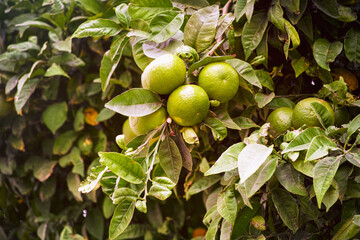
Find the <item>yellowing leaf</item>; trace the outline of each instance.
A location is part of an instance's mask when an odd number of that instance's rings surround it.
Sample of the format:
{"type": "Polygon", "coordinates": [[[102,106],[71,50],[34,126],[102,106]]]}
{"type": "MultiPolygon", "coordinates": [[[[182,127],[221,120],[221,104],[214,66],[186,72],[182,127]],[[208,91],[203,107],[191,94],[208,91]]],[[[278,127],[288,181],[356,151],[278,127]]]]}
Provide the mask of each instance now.
{"type": "Polygon", "coordinates": [[[98,122],[96,121],[98,114],[97,110],[93,109],[95,108],[89,107],[87,108],[86,108],[84,112],[85,116],[85,122],[90,125],[94,126],[98,124],[98,122]]]}

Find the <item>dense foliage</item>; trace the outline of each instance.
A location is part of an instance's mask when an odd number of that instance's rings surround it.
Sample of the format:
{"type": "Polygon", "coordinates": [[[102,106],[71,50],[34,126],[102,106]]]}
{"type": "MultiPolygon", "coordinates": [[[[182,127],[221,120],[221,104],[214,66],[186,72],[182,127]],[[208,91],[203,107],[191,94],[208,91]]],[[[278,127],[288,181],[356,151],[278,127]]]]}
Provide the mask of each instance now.
{"type": "Polygon", "coordinates": [[[359,2],[343,0],[255,0],[220,1],[210,0],[109,0],[3,0],[0,6],[0,239],[191,239],[196,228],[206,228],[206,239],[350,239],[360,237],[360,105],[357,75],[360,59],[359,2]],[[201,123],[184,128],[169,119],[158,128],[125,143],[121,128],[127,117],[140,117],[153,113],[166,104],[169,95],[160,95],[141,87],[141,74],[152,60],[167,53],[177,54],[186,61],[188,84],[197,84],[199,72],[211,62],[226,62],[234,68],[240,77],[240,86],[234,98],[226,103],[212,101],[209,113],[201,123]],[[310,105],[322,127],[294,128],[274,138],[267,119],[272,110],[282,107],[294,108],[297,102],[310,96],[325,99],[335,112],[335,123],[327,126],[332,113],[320,104],[310,105]]]}

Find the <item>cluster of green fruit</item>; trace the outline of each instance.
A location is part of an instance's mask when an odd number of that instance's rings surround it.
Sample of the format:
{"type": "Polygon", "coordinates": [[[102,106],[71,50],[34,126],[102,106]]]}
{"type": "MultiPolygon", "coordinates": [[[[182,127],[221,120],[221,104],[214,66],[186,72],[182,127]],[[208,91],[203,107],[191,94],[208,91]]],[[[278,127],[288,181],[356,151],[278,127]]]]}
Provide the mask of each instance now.
{"type": "Polygon", "coordinates": [[[158,57],[147,66],[142,74],[141,79],[142,87],[163,96],[163,100],[167,98],[166,108],[163,106],[156,111],[148,115],[140,117],[130,117],[125,122],[123,126],[123,133],[125,136],[125,144],[127,144],[130,140],[136,136],[145,134],[149,131],[158,127],[164,123],[168,117],[177,124],[184,127],[190,127],[199,123],[207,116],[210,106],[210,100],[215,100],[221,103],[227,102],[234,97],[237,92],[239,85],[239,76],[236,70],[230,64],[223,62],[216,62],[206,65],[199,74],[197,84],[186,84],[186,75],[187,71],[185,62],[179,56],[171,54],[166,54],[158,57]]]}
{"type": "Polygon", "coordinates": [[[270,124],[269,132],[275,138],[279,136],[285,132],[293,127],[293,128],[297,129],[301,127],[303,128],[312,127],[327,127],[333,125],[335,120],[335,114],[332,108],[329,103],[324,100],[316,98],[307,98],[298,102],[293,109],[286,107],[282,107],[275,110],[268,116],[267,120],[270,124]],[[318,114],[315,108],[317,105],[319,109],[324,110],[328,112],[328,117],[321,122],[319,119],[318,114]]]}

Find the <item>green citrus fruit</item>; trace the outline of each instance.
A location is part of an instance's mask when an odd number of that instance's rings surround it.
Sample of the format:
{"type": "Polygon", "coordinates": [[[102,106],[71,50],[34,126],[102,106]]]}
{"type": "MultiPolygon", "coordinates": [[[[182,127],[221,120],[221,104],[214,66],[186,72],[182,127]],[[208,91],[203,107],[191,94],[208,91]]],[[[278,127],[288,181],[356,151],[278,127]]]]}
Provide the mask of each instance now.
{"type": "Polygon", "coordinates": [[[292,119],[292,123],[294,128],[299,128],[303,126],[308,127],[322,127],[322,126],[318,118],[316,113],[313,108],[311,104],[314,103],[319,103],[323,105],[328,111],[330,113],[331,117],[328,121],[324,123],[326,127],[334,124],[335,115],[334,112],[329,103],[321,99],[315,98],[307,98],[302,100],[296,104],[294,109],[292,119]]]}
{"type": "Polygon", "coordinates": [[[2,94],[0,92],[0,117],[3,117],[9,114],[12,110],[12,105],[11,103],[6,101],[6,97],[2,94]]]}
{"type": "Polygon", "coordinates": [[[135,134],[140,135],[146,134],[149,131],[155,129],[165,122],[167,117],[167,113],[164,107],[162,107],[156,111],[155,112],[145,116],[139,117],[129,117],[129,121],[131,128],[134,132],[135,134]]]}
{"type": "Polygon", "coordinates": [[[167,106],[167,110],[171,118],[178,124],[182,126],[192,126],[202,121],[206,116],[208,112],[210,105],[208,96],[204,89],[196,85],[184,85],[179,87],[171,93],[168,99],[167,106]]]}
{"type": "Polygon", "coordinates": [[[271,113],[268,117],[266,121],[270,123],[270,127],[269,131],[272,136],[276,138],[277,137],[282,134],[288,130],[292,127],[292,119],[293,109],[286,107],[280,107],[282,108],[278,108],[272,112],[271,113]]]}
{"type": "Polygon", "coordinates": [[[341,68],[337,68],[332,71],[332,74],[335,80],[339,80],[340,76],[343,77],[344,80],[348,87],[350,91],[354,91],[358,89],[359,87],[359,83],[357,78],[353,73],[346,69],[341,68]]]}
{"type": "Polygon", "coordinates": [[[178,56],[170,54],[166,54],[157,58],[148,65],[145,69],[141,77],[142,86],[146,89],[151,90],[159,94],[169,94],[176,88],[184,83],[186,76],[186,69],[185,64],[178,56]]]}
{"type": "Polygon", "coordinates": [[[210,99],[214,99],[222,102],[226,102],[233,98],[236,94],[239,86],[239,77],[237,72],[230,64],[223,62],[215,62],[209,64],[202,69],[199,75],[198,81],[198,85],[204,89],[207,93],[210,99]]]}
{"type": "Polygon", "coordinates": [[[137,136],[137,135],[132,129],[130,125],[129,119],[126,119],[124,123],[123,124],[122,129],[122,133],[124,136],[124,142],[126,146],[131,140],[137,136]]]}
{"type": "Polygon", "coordinates": [[[195,62],[199,61],[199,56],[195,49],[189,46],[185,45],[181,46],[182,47],[177,48],[175,54],[178,56],[187,63],[190,64],[194,63],[195,62]]]}
{"type": "Polygon", "coordinates": [[[348,123],[350,120],[350,115],[346,108],[347,107],[337,107],[335,111],[335,124],[336,126],[340,126],[340,125],[348,123]]]}

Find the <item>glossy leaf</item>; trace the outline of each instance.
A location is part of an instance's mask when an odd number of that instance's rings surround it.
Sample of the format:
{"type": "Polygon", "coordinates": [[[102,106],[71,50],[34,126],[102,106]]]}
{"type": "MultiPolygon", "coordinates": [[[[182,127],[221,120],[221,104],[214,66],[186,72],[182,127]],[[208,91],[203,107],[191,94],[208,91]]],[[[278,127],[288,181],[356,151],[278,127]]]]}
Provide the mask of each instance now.
{"type": "Polygon", "coordinates": [[[306,70],[309,66],[309,63],[308,63],[306,58],[304,57],[303,57],[296,59],[292,60],[291,65],[293,68],[295,72],[295,76],[296,78],[301,74],[306,71],[306,70]]]}
{"type": "Polygon", "coordinates": [[[105,172],[108,168],[104,166],[99,166],[92,168],[90,171],[90,173],[86,179],[86,180],[81,183],[79,188],[77,190],[83,193],[88,193],[92,191],[98,184],[101,178],[105,172]]]}
{"type": "Polygon", "coordinates": [[[259,199],[253,200],[250,204],[254,207],[252,209],[248,207],[244,207],[240,210],[233,228],[231,235],[231,240],[239,239],[239,237],[248,234],[249,227],[251,220],[256,214],[260,207],[261,207],[259,199]]]}
{"type": "Polygon", "coordinates": [[[59,135],[55,140],[52,152],[56,155],[63,155],[67,153],[70,149],[77,138],[78,137],[78,133],[72,130],[69,130],[59,135]]]}
{"type": "Polygon", "coordinates": [[[127,5],[124,3],[123,3],[119,5],[115,8],[115,13],[118,20],[119,20],[120,24],[123,29],[128,29],[130,22],[130,17],[128,13],[128,5],[127,5]]]}
{"type": "Polygon", "coordinates": [[[343,46],[342,42],[336,41],[331,43],[326,39],[320,38],[314,42],[313,49],[313,54],[316,61],[319,66],[326,70],[330,71],[329,63],[330,63],[334,62],[335,58],[341,53],[343,46]]]}
{"type": "Polygon", "coordinates": [[[138,37],[136,38],[135,38],[131,41],[132,49],[132,54],[135,61],[138,66],[141,70],[144,70],[146,67],[153,59],[150,58],[146,56],[144,52],[143,45],[146,40],[146,39],[138,37]]]}
{"type": "Polygon", "coordinates": [[[214,240],[216,239],[216,235],[218,230],[218,226],[220,222],[221,218],[222,219],[221,215],[217,214],[213,219],[210,225],[209,226],[207,231],[205,237],[206,240],[214,240]]]}
{"type": "Polygon", "coordinates": [[[99,153],[100,159],[100,163],[105,166],[106,166],[113,172],[120,177],[129,182],[136,184],[142,183],[142,182],[144,178],[144,174],[141,165],[135,161],[128,157],[122,154],[113,152],[101,152],[99,153]]]}
{"type": "Polygon", "coordinates": [[[127,228],[130,223],[131,219],[132,219],[135,208],[135,203],[134,201],[130,201],[126,199],[122,199],[124,200],[120,201],[114,212],[113,216],[110,223],[109,230],[109,238],[111,239],[115,239],[127,228]]]}
{"type": "Polygon", "coordinates": [[[267,27],[268,22],[267,15],[264,13],[260,12],[253,15],[250,22],[245,23],[242,33],[242,39],[241,37],[243,48],[244,46],[245,57],[245,61],[249,57],[252,51],[256,49],[256,48],[259,44],[264,34],[267,27]]]}
{"type": "Polygon", "coordinates": [[[320,9],[323,12],[329,16],[333,18],[337,18],[340,16],[338,10],[338,4],[336,0],[312,0],[312,1],[316,7],[320,9]]]}
{"type": "Polygon", "coordinates": [[[124,200],[131,201],[136,201],[138,197],[138,192],[130,188],[126,187],[122,187],[115,190],[112,196],[113,204],[118,204],[122,201],[124,200]]]}
{"type": "Polygon", "coordinates": [[[338,149],[336,144],[329,138],[325,136],[321,135],[320,135],[313,138],[306,154],[305,161],[310,161],[318,159],[328,155],[328,150],[334,150],[338,149]]]}
{"type": "Polygon", "coordinates": [[[159,109],[162,105],[160,97],[151,91],[145,89],[139,88],[137,89],[132,89],[125,92],[117,96],[107,103],[106,102],[105,107],[111,110],[119,113],[126,116],[131,116],[138,117],[147,115],[152,113],[159,109]]]}
{"type": "Polygon", "coordinates": [[[215,175],[210,175],[212,176],[207,176],[202,178],[199,180],[194,182],[190,187],[188,191],[187,193],[186,191],[186,199],[187,199],[191,198],[189,197],[203,191],[218,182],[221,178],[221,176],[215,175]]]}
{"type": "Polygon", "coordinates": [[[58,76],[63,76],[69,78],[71,77],[61,68],[62,67],[58,65],[54,63],[54,64],[47,69],[44,75],[45,77],[58,76]]]}
{"type": "Polygon", "coordinates": [[[241,142],[235,144],[231,146],[224,152],[221,155],[217,160],[213,166],[206,172],[205,171],[205,176],[217,174],[223,172],[231,171],[232,170],[237,168],[238,164],[238,157],[241,151],[245,146],[245,144],[241,142]]]}
{"type": "Polygon", "coordinates": [[[238,159],[238,169],[240,177],[240,183],[244,183],[250,176],[256,172],[259,168],[266,160],[271,153],[273,149],[273,146],[267,147],[265,145],[257,144],[248,144],[240,153],[238,159]]]}
{"type": "Polygon", "coordinates": [[[216,118],[208,117],[206,117],[203,121],[205,125],[209,127],[211,129],[213,136],[216,141],[222,141],[227,135],[227,130],[225,126],[221,121],[216,118]]]}
{"type": "Polygon", "coordinates": [[[150,30],[152,33],[150,40],[151,40],[157,43],[163,42],[167,40],[173,36],[179,31],[181,26],[182,26],[184,19],[184,15],[177,12],[171,11],[167,12],[160,13],[154,17],[150,23],[150,30]]]}
{"type": "Polygon", "coordinates": [[[72,194],[74,197],[76,201],[81,202],[83,201],[83,199],[80,192],[78,190],[81,181],[79,175],[72,173],[68,173],[67,177],[66,178],[67,185],[69,190],[72,194]]]}
{"type": "Polygon", "coordinates": [[[14,101],[15,108],[18,114],[19,113],[20,113],[22,109],[28,101],[31,95],[32,95],[41,79],[37,78],[32,78],[27,80],[26,78],[21,78],[19,81],[17,90],[14,101]],[[25,82],[23,84],[21,88],[19,86],[21,82],[21,79],[24,79],[25,82]]]}
{"type": "Polygon", "coordinates": [[[272,200],[284,224],[295,233],[298,229],[299,227],[299,208],[295,200],[291,195],[290,193],[285,190],[277,188],[277,189],[272,190],[271,194],[272,200]]]}
{"type": "MultiPolygon", "coordinates": [[[[342,221],[341,226],[336,232],[333,236],[331,240],[335,240],[340,239],[349,240],[354,238],[358,233],[360,229],[358,225],[354,223],[356,218],[355,217],[353,218],[347,219],[346,221],[342,221]]],[[[358,216],[357,214],[356,216],[358,216]]],[[[358,217],[357,218],[358,220],[358,217]]]]}
{"type": "Polygon", "coordinates": [[[201,9],[196,12],[192,14],[184,28],[184,44],[194,48],[197,52],[201,52],[210,46],[214,39],[216,31],[217,22],[219,18],[219,5],[213,5],[201,9]]]}
{"type": "Polygon", "coordinates": [[[282,152],[282,154],[293,151],[299,151],[308,149],[313,138],[319,135],[325,135],[325,132],[319,128],[307,128],[293,139],[289,144],[282,152]]]}
{"type": "Polygon", "coordinates": [[[356,116],[350,123],[347,130],[348,138],[348,140],[351,136],[352,135],[359,129],[360,129],[360,114],[356,116]]]}
{"type": "Polygon", "coordinates": [[[321,159],[315,166],[313,172],[314,170],[314,181],[313,179],[314,189],[319,209],[321,207],[321,203],[326,192],[329,188],[339,166],[340,162],[340,160],[334,157],[326,157],[328,158],[321,159]]]}
{"type": "Polygon", "coordinates": [[[222,217],[231,223],[234,224],[236,219],[237,213],[237,202],[236,198],[234,194],[234,190],[231,188],[227,188],[226,190],[220,193],[217,199],[217,210],[222,217]]]}
{"type": "Polygon", "coordinates": [[[256,172],[249,177],[243,184],[244,190],[245,188],[246,197],[249,198],[253,196],[273,175],[277,167],[278,158],[276,157],[271,156],[266,159],[266,160],[256,171],[256,172]]]}
{"type": "Polygon", "coordinates": [[[72,36],[74,38],[95,37],[110,36],[114,36],[120,32],[121,30],[120,26],[118,24],[111,20],[105,19],[97,19],[95,20],[89,20],[81,24],[77,29],[72,36]]]}
{"type": "Polygon", "coordinates": [[[157,43],[150,41],[145,42],[143,45],[143,50],[145,55],[150,58],[156,58],[162,55],[167,54],[174,54],[177,48],[183,46],[183,42],[174,38],[171,38],[166,41],[161,43],[157,43]]]}
{"type": "Polygon", "coordinates": [[[274,1],[273,1],[268,11],[267,15],[270,22],[274,24],[276,28],[277,28],[283,32],[285,32],[285,20],[283,17],[283,10],[280,4],[280,0],[276,0],[274,1]]]}
{"type": "Polygon", "coordinates": [[[158,157],[159,157],[161,167],[162,167],[168,177],[176,184],[179,178],[182,166],[182,158],[179,150],[175,142],[170,137],[166,137],[161,143],[159,149],[158,157]]]}
{"type": "Polygon", "coordinates": [[[225,61],[234,67],[234,68],[242,78],[243,78],[248,82],[253,85],[257,87],[262,88],[262,86],[254,70],[250,64],[246,62],[239,59],[231,59],[225,61]]]}
{"type": "Polygon", "coordinates": [[[349,61],[357,63],[360,63],[360,31],[353,28],[352,28],[348,30],[345,36],[344,43],[344,48],[346,57],[350,60],[349,61]]]}
{"type": "Polygon", "coordinates": [[[42,119],[45,124],[48,128],[53,134],[64,124],[67,118],[67,114],[68,108],[66,102],[62,102],[60,103],[56,103],[49,106],[45,110],[42,115],[42,119]]]}
{"type": "Polygon", "coordinates": [[[146,224],[131,224],[115,239],[119,240],[126,239],[133,239],[140,238],[144,236],[148,227],[146,224]]]}
{"type": "Polygon", "coordinates": [[[275,173],[276,177],[280,183],[285,189],[294,194],[296,194],[302,196],[307,196],[308,194],[304,184],[304,179],[303,175],[296,171],[292,165],[288,163],[285,163],[278,166],[275,173]]]}

